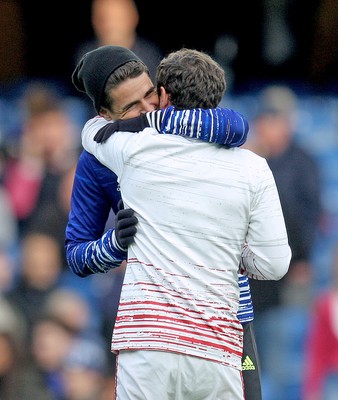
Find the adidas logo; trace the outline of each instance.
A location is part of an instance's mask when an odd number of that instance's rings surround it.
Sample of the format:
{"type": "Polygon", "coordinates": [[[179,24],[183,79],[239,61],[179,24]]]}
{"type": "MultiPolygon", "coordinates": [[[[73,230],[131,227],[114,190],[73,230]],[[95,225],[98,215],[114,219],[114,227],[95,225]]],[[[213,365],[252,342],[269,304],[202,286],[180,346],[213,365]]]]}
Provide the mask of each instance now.
{"type": "Polygon", "coordinates": [[[242,368],[243,372],[245,370],[255,370],[256,368],[254,364],[250,358],[251,357],[247,356],[246,357],[242,364],[242,368]]]}

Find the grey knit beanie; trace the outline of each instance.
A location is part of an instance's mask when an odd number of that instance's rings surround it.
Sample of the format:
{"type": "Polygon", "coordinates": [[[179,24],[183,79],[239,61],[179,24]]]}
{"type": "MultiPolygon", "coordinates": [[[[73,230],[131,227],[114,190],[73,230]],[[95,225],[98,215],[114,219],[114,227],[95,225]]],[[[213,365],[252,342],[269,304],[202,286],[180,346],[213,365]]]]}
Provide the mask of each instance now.
{"type": "Polygon", "coordinates": [[[76,89],[87,94],[93,102],[95,108],[98,114],[99,112],[106,83],[109,77],[116,69],[130,61],[141,61],[132,51],[124,47],[106,45],[108,46],[103,46],[86,53],[81,59],[77,65],[72,75],[72,81],[76,89]]]}

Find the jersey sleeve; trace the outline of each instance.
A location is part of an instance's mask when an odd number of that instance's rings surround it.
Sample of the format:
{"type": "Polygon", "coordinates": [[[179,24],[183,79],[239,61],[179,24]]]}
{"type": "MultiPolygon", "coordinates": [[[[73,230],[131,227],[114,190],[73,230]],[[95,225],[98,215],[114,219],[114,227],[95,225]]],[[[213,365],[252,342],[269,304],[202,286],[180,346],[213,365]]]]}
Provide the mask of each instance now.
{"type": "Polygon", "coordinates": [[[120,265],[122,261],[126,259],[126,252],[121,250],[117,245],[113,229],[110,229],[103,235],[109,215],[111,209],[117,213],[117,204],[120,198],[116,175],[97,161],[94,156],[84,151],[80,156],[76,170],[73,187],[71,201],[71,208],[66,229],[66,234],[65,247],[67,263],[71,271],[77,275],[83,277],[95,273],[102,273],[106,272],[110,269],[120,265]]]}
{"type": "Polygon", "coordinates": [[[252,182],[252,190],[254,194],[251,204],[251,216],[246,237],[246,242],[243,246],[240,263],[240,267],[239,272],[253,279],[264,280],[279,280],[287,273],[291,257],[291,250],[288,242],[288,238],[282,209],[276,184],[272,173],[265,159],[260,158],[260,162],[254,162],[248,165],[248,174],[250,174],[252,182]]]}
{"type": "Polygon", "coordinates": [[[238,309],[237,316],[239,320],[242,324],[252,321],[254,318],[253,310],[253,306],[250,287],[250,283],[248,277],[238,273],[238,279],[240,294],[239,308],[238,309]]]}
{"type": "Polygon", "coordinates": [[[177,110],[172,106],[165,109],[147,113],[146,115],[150,126],[156,129],[159,133],[179,135],[197,139],[207,142],[220,144],[229,147],[238,147],[242,145],[246,142],[249,129],[248,122],[242,114],[231,109],[227,109],[219,107],[212,109],[177,110]]]}

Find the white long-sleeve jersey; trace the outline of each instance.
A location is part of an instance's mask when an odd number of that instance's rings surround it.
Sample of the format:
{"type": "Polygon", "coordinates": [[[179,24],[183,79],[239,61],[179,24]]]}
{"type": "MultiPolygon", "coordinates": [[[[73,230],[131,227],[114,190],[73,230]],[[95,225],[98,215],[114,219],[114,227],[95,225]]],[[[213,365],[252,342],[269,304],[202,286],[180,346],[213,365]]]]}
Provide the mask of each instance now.
{"type": "Polygon", "coordinates": [[[133,209],[139,221],[135,241],[128,249],[128,263],[112,340],[112,351],[145,349],[177,352],[220,362],[240,370],[242,350],[242,327],[237,318],[239,300],[238,273],[240,264],[240,272],[254,278],[278,280],[286,274],[291,256],[283,215],[274,179],[265,159],[248,150],[238,148],[226,149],[217,145],[170,135],[160,135],[150,127],[139,133],[115,133],[103,144],[96,143],[93,139],[101,119],[94,118],[85,125],[82,135],[82,143],[85,149],[93,154],[105,165],[117,174],[124,205],[133,209]]]}

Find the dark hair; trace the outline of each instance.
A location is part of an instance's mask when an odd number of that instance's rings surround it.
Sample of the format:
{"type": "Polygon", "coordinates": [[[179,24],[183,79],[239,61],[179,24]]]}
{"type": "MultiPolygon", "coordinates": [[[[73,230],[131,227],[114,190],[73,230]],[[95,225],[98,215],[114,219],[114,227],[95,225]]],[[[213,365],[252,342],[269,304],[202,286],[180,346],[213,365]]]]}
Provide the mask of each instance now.
{"type": "Polygon", "coordinates": [[[120,67],[129,62],[134,61],[142,63],[141,59],[133,52],[129,49],[121,46],[113,46],[106,45],[97,48],[84,54],[72,74],[72,81],[77,90],[86,93],[93,102],[95,109],[99,114],[105,86],[110,75],[120,67]]]}
{"type": "Polygon", "coordinates": [[[100,106],[113,111],[114,99],[113,94],[113,90],[120,84],[126,80],[138,77],[143,73],[147,73],[149,77],[149,71],[147,67],[143,62],[139,61],[130,61],[115,70],[109,77],[104,88],[104,89],[100,106]]]}
{"type": "Polygon", "coordinates": [[[225,73],[221,66],[207,54],[196,50],[184,48],[175,52],[171,53],[161,61],[157,70],[156,79],[157,91],[162,86],[166,89],[172,104],[178,109],[207,108],[213,108],[217,107],[222,99],[226,88],[225,73]]]}

